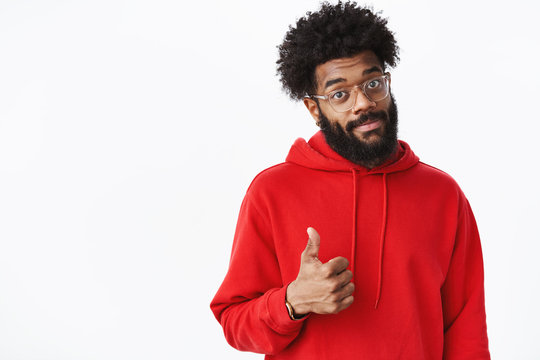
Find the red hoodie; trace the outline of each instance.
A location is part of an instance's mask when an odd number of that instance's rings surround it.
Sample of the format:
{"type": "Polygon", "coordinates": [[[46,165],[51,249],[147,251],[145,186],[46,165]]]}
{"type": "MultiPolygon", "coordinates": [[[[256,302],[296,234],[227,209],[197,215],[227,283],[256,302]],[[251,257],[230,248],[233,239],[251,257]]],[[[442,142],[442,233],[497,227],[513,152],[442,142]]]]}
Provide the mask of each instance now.
{"type": "Polygon", "coordinates": [[[400,141],[400,150],[394,158],[381,166],[370,170],[350,162],[333,151],[320,131],[307,143],[302,138],[295,141],[285,162],[261,172],[251,183],[241,207],[228,272],[211,305],[212,311],[223,327],[227,341],[236,349],[267,354],[266,359],[409,359],[413,360],[430,359],[490,359],[485,318],[482,253],[475,220],[467,200],[455,181],[446,173],[420,162],[407,143],[400,141]],[[349,260],[355,286],[354,301],[350,307],[335,315],[312,314],[296,322],[289,318],[285,304],[286,286],[297,277],[301,255],[307,243],[306,229],[310,225],[319,232],[321,239],[319,258],[323,263],[337,256],[344,256],[349,260]]]}

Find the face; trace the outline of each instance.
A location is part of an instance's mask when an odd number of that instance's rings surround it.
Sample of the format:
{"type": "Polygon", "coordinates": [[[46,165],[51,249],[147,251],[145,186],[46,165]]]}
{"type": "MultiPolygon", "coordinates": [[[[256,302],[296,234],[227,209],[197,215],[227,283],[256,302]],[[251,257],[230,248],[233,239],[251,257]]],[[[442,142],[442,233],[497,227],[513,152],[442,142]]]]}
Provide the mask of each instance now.
{"type": "MultiPolygon", "coordinates": [[[[336,112],[330,105],[327,100],[322,99],[316,100],[309,98],[304,99],[304,103],[322,130],[328,143],[337,153],[351,161],[371,168],[384,162],[393,152],[397,145],[397,108],[391,95],[377,102],[369,100],[362,91],[358,91],[354,107],[345,112],[336,112]]],[[[378,76],[383,75],[383,69],[376,55],[371,51],[364,51],[352,57],[331,60],[318,66],[315,71],[318,95],[325,95],[332,91],[357,85],[378,76]]]]}

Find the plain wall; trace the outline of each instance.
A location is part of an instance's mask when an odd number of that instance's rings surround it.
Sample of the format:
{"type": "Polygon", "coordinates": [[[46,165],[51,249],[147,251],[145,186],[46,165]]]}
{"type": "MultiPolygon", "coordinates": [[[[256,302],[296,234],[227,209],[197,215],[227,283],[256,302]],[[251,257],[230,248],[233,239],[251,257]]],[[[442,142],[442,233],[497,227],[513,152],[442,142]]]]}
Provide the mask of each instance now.
{"type": "MultiPolygon", "coordinates": [[[[296,137],[309,138],[317,129],[303,104],[289,101],[276,78],[277,48],[289,26],[307,11],[318,9],[318,1],[120,1],[29,1],[2,0],[0,10],[0,360],[55,359],[222,359],[263,358],[229,348],[208,306],[226,272],[238,210],[248,184],[259,171],[283,160],[296,137]]],[[[453,175],[469,198],[478,222],[484,251],[486,302],[490,343],[493,359],[539,359],[540,282],[539,247],[538,96],[539,92],[538,3],[531,1],[380,1],[372,4],[387,17],[401,48],[401,62],[392,72],[392,87],[399,107],[401,139],[407,141],[422,160],[453,175]]]]}

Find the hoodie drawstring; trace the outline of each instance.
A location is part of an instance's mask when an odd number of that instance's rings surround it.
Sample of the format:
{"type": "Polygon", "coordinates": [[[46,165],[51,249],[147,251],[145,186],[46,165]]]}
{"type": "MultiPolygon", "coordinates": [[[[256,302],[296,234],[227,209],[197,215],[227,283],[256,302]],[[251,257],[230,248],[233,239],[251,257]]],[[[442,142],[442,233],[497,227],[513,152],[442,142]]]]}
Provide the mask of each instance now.
{"type": "Polygon", "coordinates": [[[387,207],[388,203],[387,194],[387,177],[386,179],[387,174],[383,172],[383,211],[381,229],[380,237],[379,242],[380,242],[379,257],[378,281],[377,290],[377,294],[375,304],[375,308],[376,310],[381,296],[382,282],[382,272],[383,256],[385,236],[386,231],[387,215],[387,207]]]}
{"type": "Polygon", "coordinates": [[[351,271],[354,278],[355,268],[356,244],[356,237],[357,225],[356,227],[357,219],[357,180],[356,173],[355,169],[352,169],[353,181],[353,205],[352,203],[353,209],[352,227],[351,256],[351,271]]]}

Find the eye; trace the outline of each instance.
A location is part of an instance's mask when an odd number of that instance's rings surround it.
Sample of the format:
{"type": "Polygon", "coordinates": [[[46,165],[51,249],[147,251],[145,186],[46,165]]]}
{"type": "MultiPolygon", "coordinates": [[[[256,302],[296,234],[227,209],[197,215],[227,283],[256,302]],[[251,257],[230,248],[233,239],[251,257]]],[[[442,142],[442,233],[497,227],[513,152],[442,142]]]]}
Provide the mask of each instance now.
{"type": "Polygon", "coordinates": [[[330,94],[330,98],[337,101],[339,100],[343,100],[349,97],[349,92],[345,90],[340,90],[330,94]]]}
{"type": "Polygon", "coordinates": [[[369,82],[367,85],[368,88],[373,89],[378,87],[381,86],[381,80],[379,79],[375,79],[370,81],[369,82]]]}

